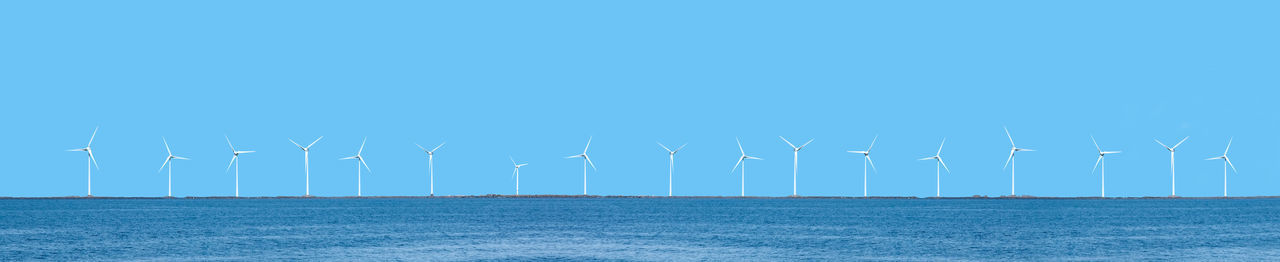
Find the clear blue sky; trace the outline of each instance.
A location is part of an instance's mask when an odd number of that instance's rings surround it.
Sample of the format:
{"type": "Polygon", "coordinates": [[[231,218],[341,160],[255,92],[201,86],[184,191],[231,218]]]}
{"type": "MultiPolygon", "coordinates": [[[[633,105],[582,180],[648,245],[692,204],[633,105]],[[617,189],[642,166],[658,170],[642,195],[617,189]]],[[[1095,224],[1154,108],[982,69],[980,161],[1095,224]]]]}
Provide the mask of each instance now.
{"type": "Polygon", "coordinates": [[[738,155],[733,137],[740,137],[748,152],[765,160],[748,162],[747,194],[781,197],[791,191],[791,149],[777,137],[816,141],[801,152],[799,190],[801,195],[861,195],[861,158],[843,151],[863,149],[877,133],[881,138],[873,155],[880,172],[869,177],[871,195],[933,196],[934,163],[915,160],[932,155],[942,137],[949,138],[943,155],[954,173],[942,175],[943,196],[1008,195],[1010,174],[1002,169],[1009,145],[1000,126],[1007,125],[1020,146],[1039,150],[1018,154],[1018,193],[1045,196],[1094,196],[1100,188],[1090,133],[1107,149],[1125,151],[1107,159],[1107,196],[1161,196],[1169,194],[1168,153],[1151,139],[1171,142],[1190,135],[1178,154],[1178,195],[1213,196],[1222,194],[1222,162],[1203,160],[1221,153],[1229,137],[1236,138],[1230,154],[1240,173],[1230,178],[1231,195],[1280,195],[1274,148],[1280,146],[1276,99],[1280,58],[1275,1],[344,1],[9,1],[0,3],[0,123],[0,165],[5,166],[0,187],[2,196],[64,196],[85,194],[85,155],[63,150],[82,147],[95,126],[102,126],[93,145],[102,169],[93,171],[95,196],[164,196],[166,175],[156,172],[166,154],[160,136],[166,136],[176,153],[194,160],[177,162],[172,183],[175,196],[232,195],[233,175],[223,171],[231,156],[222,136],[255,153],[242,156],[241,193],[249,197],[303,194],[302,153],[285,139],[308,141],[325,136],[312,150],[312,194],[331,196],[355,195],[355,163],[337,159],[353,154],[366,136],[365,156],[374,173],[364,176],[365,195],[426,195],[426,157],[412,144],[448,142],[435,159],[438,195],[514,193],[509,155],[530,165],[521,169],[521,194],[580,194],[581,161],[563,157],[579,153],[589,136],[595,137],[590,154],[600,170],[589,175],[591,194],[665,195],[667,155],[655,142],[690,145],[677,156],[675,192],[679,195],[737,195],[740,176],[729,173],[738,155]]]}

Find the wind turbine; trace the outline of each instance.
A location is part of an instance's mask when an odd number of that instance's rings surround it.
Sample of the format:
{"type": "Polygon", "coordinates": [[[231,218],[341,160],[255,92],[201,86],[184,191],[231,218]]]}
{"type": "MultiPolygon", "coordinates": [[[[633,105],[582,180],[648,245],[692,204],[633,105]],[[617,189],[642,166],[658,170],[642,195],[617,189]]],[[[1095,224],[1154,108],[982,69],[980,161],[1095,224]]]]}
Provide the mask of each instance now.
{"type": "Polygon", "coordinates": [[[519,174],[518,172],[520,167],[527,165],[529,164],[525,163],[516,163],[513,158],[509,156],[509,158],[511,161],[514,167],[514,172],[513,170],[512,178],[514,178],[516,182],[516,191],[515,195],[519,196],[519,174]]]}
{"type": "Polygon", "coordinates": [[[798,151],[813,141],[813,139],[811,139],[807,142],[797,147],[782,136],[779,136],[783,141],[793,148],[793,192],[793,196],[797,195],[796,189],[796,185],[798,168],[798,151]]]}
{"type": "MultiPolygon", "coordinates": [[[[936,160],[935,166],[941,166],[941,168],[945,168],[950,174],[950,172],[942,158],[940,157],[940,153],[942,149],[945,144],[946,139],[944,138],[941,143],[939,148],[935,156],[928,157],[919,159],[920,160],[936,160]]],[[[940,197],[940,173],[941,169],[938,169],[936,176],[936,197],[940,197]]]]}
{"type": "Polygon", "coordinates": [[[361,196],[361,165],[372,174],[372,172],[367,165],[364,160],[362,155],[362,151],[365,144],[367,138],[363,140],[361,145],[356,155],[338,159],[341,160],[347,160],[352,159],[357,160],[357,197],[361,196]]]}
{"type": "Polygon", "coordinates": [[[1101,197],[1105,198],[1105,163],[1104,156],[1110,154],[1117,154],[1122,152],[1120,151],[1102,151],[1096,142],[1092,135],[1091,139],[1095,145],[1099,155],[1097,159],[1093,170],[1096,172],[1100,164],[1102,167],[1101,175],[1102,179],[1101,197]]]}
{"type": "Polygon", "coordinates": [[[435,151],[442,147],[445,143],[443,142],[436,147],[430,150],[428,150],[421,146],[415,143],[415,144],[428,155],[429,161],[429,166],[430,188],[430,196],[434,196],[434,176],[433,161],[434,151],[435,151]]]}
{"type": "Polygon", "coordinates": [[[661,147],[669,153],[669,160],[670,158],[669,167],[669,178],[668,197],[672,196],[672,181],[674,169],[674,155],[680,150],[688,144],[681,145],[681,146],[674,150],[670,149],[661,143],[659,141],[658,143],[661,147]]]}
{"type": "Polygon", "coordinates": [[[306,187],[304,197],[310,197],[309,190],[309,149],[318,141],[324,137],[320,135],[317,139],[307,146],[303,147],[291,139],[288,140],[304,152],[304,172],[306,176],[306,187]]]}
{"type": "Polygon", "coordinates": [[[592,169],[596,171],[596,168],[589,158],[587,154],[587,148],[588,150],[592,139],[593,138],[589,137],[588,143],[581,154],[565,157],[568,158],[583,158],[584,167],[583,168],[583,195],[587,195],[587,165],[590,164],[592,169]]]}
{"type": "Polygon", "coordinates": [[[740,196],[745,196],[745,162],[742,160],[750,159],[757,160],[761,160],[763,159],[747,155],[741,145],[740,139],[735,138],[739,147],[741,155],[734,167],[729,173],[731,173],[737,170],[739,165],[743,166],[742,167],[741,182],[741,191],[740,196]]]}
{"type": "Polygon", "coordinates": [[[1206,159],[1207,160],[1215,160],[1220,159],[1224,160],[1223,191],[1223,196],[1226,197],[1227,195],[1227,168],[1229,165],[1233,172],[1238,173],[1238,172],[1234,166],[1230,161],[1227,155],[1233,138],[1230,139],[1226,149],[1222,156],[1215,157],[1206,159]]]}
{"type": "Polygon", "coordinates": [[[238,184],[238,169],[239,164],[238,160],[238,156],[243,153],[252,153],[256,151],[239,151],[235,149],[228,137],[224,135],[232,151],[233,155],[227,168],[228,172],[234,163],[235,167],[235,197],[239,197],[238,184]]]}
{"type": "Polygon", "coordinates": [[[166,139],[162,136],[162,141],[164,142],[168,155],[166,159],[158,171],[159,172],[164,170],[166,165],[168,166],[168,190],[167,197],[172,197],[171,190],[172,164],[170,163],[172,159],[188,160],[190,159],[186,158],[174,155],[170,149],[166,139]]]}
{"type": "Polygon", "coordinates": [[[878,173],[878,170],[876,170],[874,164],[869,156],[870,151],[874,146],[875,143],[878,138],[878,135],[873,138],[870,146],[864,151],[846,151],[850,153],[864,154],[864,185],[863,189],[864,193],[864,197],[867,197],[867,166],[869,162],[874,172],[878,173]]]}
{"type": "Polygon", "coordinates": [[[1189,136],[1183,139],[1172,147],[1166,145],[1157,139],[1155,141],[1170,152],[1171,182],[1171,196],[1176,196],[1176,175],[1174,161],[1174,155],[1177,147],[1179,146],[1189,138],[1189,136]]]}
{"type": "Polygon", "coordinates": [[[96,162],[96,160],[93,155],[93,151],[91,149],[91,145],[98,129],[96,126],[94,131],[91,135],[89,142],[84,148],[66,150],[69,151],[80,151],[87,152],[88,157],[87,161],[88,168],[88,180],[87,197],[92,197],[91,190],[91,173],[93,168],[96,167],[100,168],[96,162]]]}
{"type": "Polygon", "coordinates": [[[1018,148],[1014,143],[1010,133],[1009,132],[1005,126],[1004,129],[1011,143],[1011,150],[1009,156],[1007,160],[1004,168],[1009,168],[1011,163],[1014,165],[1011,169],[1011,196],[1016,196],[1016,168],[1015,153],[1021,151],[1034,151],[1034,150],[1023,148],[1018,148]]]}

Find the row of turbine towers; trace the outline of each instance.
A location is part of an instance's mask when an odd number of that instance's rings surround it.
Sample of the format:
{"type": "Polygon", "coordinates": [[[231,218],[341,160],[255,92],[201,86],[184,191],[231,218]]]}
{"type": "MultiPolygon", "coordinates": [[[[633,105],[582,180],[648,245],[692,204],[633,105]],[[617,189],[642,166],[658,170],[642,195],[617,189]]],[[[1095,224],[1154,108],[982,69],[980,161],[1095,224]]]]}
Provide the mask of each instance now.
{"type": "MultiPolygon", "coordinates": [[[[1010,142],[1010,151],[1003,169],[1008,169],[1011,173],[1011,196],[1016,196],[1016,153],[1035,151],[1031,149],[1018,147],[1014,141],[1006,126],[1004,130],[1010,142]]],[[[871,151],[878,139],[877,134],[865,150],[851,150],[846,152],[862,155],[864,164],[863,173],[863,196],[867,197],[867,185],[868,165],[873,172],[878,173],[871,157],[871,151]]],[[[938,149],[933,156],[917,159],[919,160],[935,160],[935,196],[940,197],[940,175],[943,170],[950,171],[941,155],[947,138],[943,138],[938,149]]],[[[342,160],[356,160],[357,170],[357,196],[362,196],[362,171],[372,172],[362,154],[367,139],[364,139],[355,155],[338,159],[342,160]]],[[[92,143],[99,128],[95,128],[86,147],[67,150],[69,151],[86,152],[88,156],[88,182],[87,195],[92,197],[92,168],[99,168],[93,153],[92,143]]],[[[729,174],[741,170],[740,184],[740,196],[745,196],[745,160],[763,160],[763,159],[746,154],[740,140],[735,138],[741,154],[729,174]]],[[[225,137],[232,154],[227,170],[235,169],[235,197],[239,197],[239,155],[257,152],[236,149],[229,137],[225,137]]],[[[1101,197],[1105,197],[1105,155],[1122,153],[1119,151],[1103,151],[1094,138],[1090,137],[1099,155],[1091,172],[1101,171],[1101,197]]],[[[168,167],[168,184],[167,197],[172,197],[172,172],[173,160],[191,160],[174,154],[163,136],[162,141],[168,154],[158,172],[165,171],[168,167]]],[[[587,182],[588,166],[593,170],[597,170],[587,153],[592,140],[590,137],[581,153],[565,157],[566,159],[581,158],[583,162],[583,195],[587,195],[587,182]]],[[[1156,139],[1155,142],[1170,152],[1171,196],[1176,196],[1176,177],[1174,157],[1177,148],[1190,137],[1185,137],[1171,147],[1156,139]]],[[[287,139],[304,153],[305,196],[311,196],[309,192],[309,153],[311,148],[324,137],[320,136],[308,145],[303,146],[291,139],[287,139]]],[[[429,196],[434,196],[434,153],[444,146],[444,142],[431,149],[415,144],[428,157],[429,196]]],[[[783,136],[778,137],[793,149],[793,196],[797,195],[796,183],[798,176],[798,152],[815,140],[811,139],[797,146],[783,136]]],[[[673,149],[659,142],[659,146],[669,154],[668,196],[673,196],[674,156],[687,145],[687,143],[673,149]]],[[[1233,139],[1229,139],[1227,146],[1222,155],[1205,160],[1223,160],[1223,197],[1227,196],[1227,171],[1228,167],[1234,172],[1238,172],[1227,155],[1233,139]]],[[[519,196],[519,169],[529,163],[517,163],[514,158],[509,156],[513,166],[512,177],[515,181],[515,194],[519,196]]]]}

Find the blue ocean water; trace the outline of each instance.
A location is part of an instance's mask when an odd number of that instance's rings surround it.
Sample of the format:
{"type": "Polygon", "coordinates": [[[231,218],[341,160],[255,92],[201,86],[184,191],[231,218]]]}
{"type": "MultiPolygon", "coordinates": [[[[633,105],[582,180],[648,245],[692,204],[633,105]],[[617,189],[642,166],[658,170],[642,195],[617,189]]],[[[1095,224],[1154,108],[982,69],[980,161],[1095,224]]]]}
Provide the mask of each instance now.
{"type": "Polygon", "coordinates": [[[647,261],[736,260],[1136,260],[1272,260],[1280,258],[1280,199],[1143,199],[1121,200],[1053,199],[1024,200],[944,199],[516,199],[505,198],[437,199],[0,199],[0,256],[5,260],[478,260],[635,260],[647,261]]]}

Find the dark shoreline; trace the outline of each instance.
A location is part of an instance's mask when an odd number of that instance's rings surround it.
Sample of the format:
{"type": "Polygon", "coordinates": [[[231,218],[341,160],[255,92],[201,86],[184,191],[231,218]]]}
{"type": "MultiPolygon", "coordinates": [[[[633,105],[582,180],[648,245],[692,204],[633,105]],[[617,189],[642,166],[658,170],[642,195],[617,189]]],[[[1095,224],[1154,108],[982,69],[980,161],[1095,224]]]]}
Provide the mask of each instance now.
{"type": "Polygon", "coordinates": [[[506,195],[489,194],[485,195],[426,196],[278,196],[241,197],[225,196],[205,196],[169,197],[124,197],[102,196],[73,196],[51,197],[0,197],[0,200],[45,199],[431,199],[435,198],[448,199],[477,198],[526,198],[535,199],[602,198],[625,199],[911,199],[926,200],[930,199],[947,200],[980,199],[1054,199],[1059,200],[1082,199],[1113,199],[1117,200],[1132,199],[1267,199],[1280,198],[1279,196],[1197,197],[1165,196],[1161,197],[1150,196],[1138,197],[1057,197],[1022,196],[998,196],[994,197],[982,196],[956,197],[925,197],[903,196],[881,196],[859,197],[835,196],[698,196],[654,196],[584,195],[506,195]]]}

